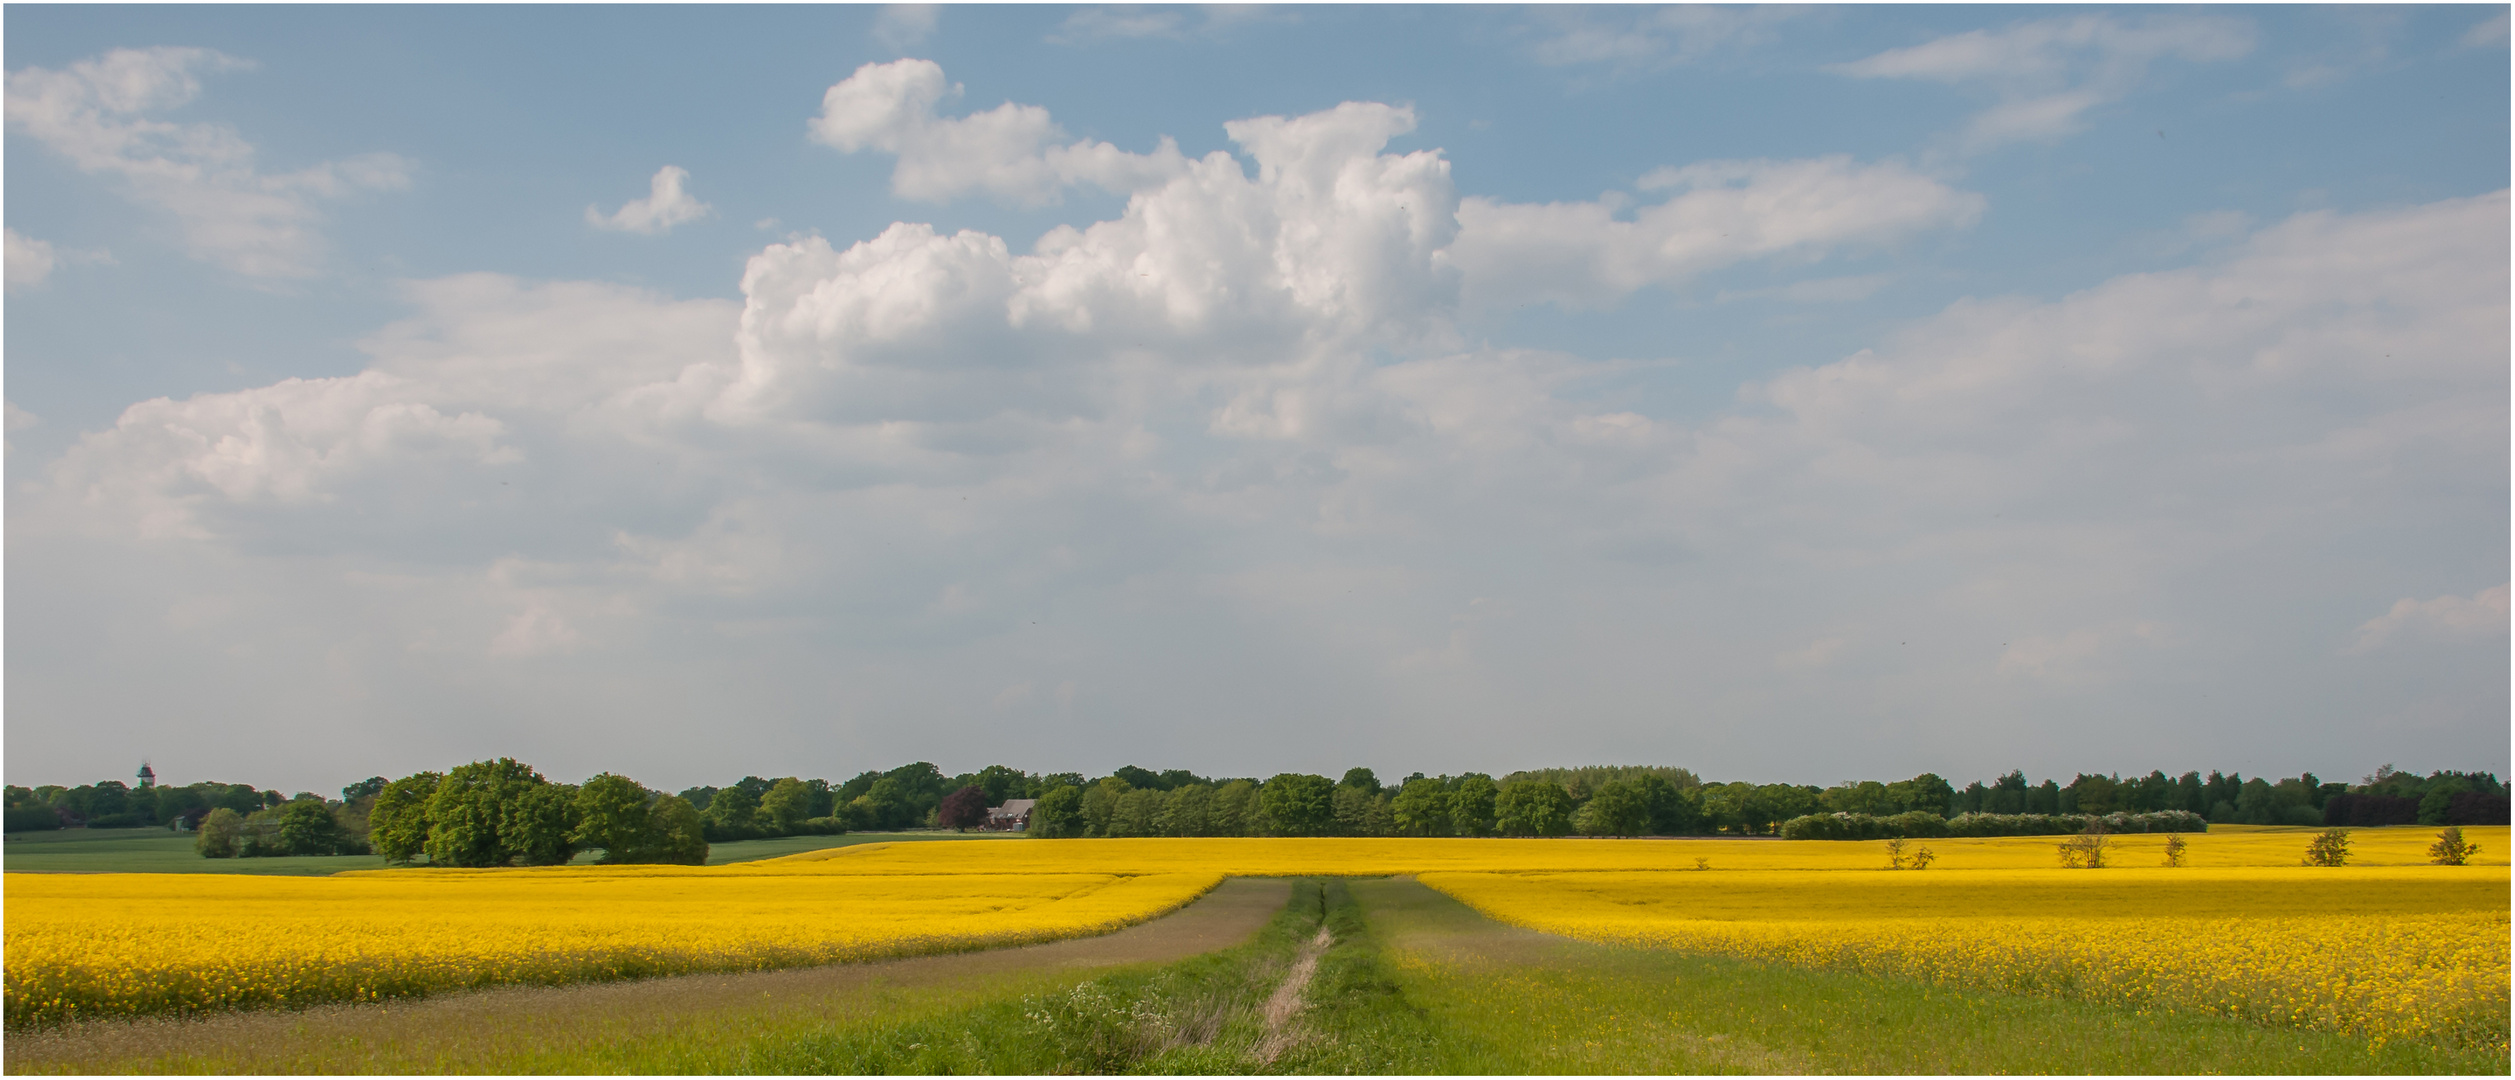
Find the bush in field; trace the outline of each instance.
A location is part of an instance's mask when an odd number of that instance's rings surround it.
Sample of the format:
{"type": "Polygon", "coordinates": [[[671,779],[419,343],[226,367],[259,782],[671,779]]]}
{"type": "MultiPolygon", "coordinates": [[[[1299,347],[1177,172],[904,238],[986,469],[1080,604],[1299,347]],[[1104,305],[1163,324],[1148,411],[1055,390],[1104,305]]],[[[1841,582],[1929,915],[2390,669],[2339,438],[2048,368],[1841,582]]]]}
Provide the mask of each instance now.
{"type": "Polygon", "coordinates": [[[2167,867],[2180,867],[2184,866],[2189,844],[2179,835],[2169,836],[2163,850],[2164,854],[2163,865],[2167,867]]]}
{"type": "Polygon", "coordinates": [[[2332,828],[2320,833],[2310,842],[2302,861],[2303,865],[2314,866],[2337,867],[2345,865],[2347,859],[2348,829],[2332,828]]]}
{"type": "Polygon", "coordinates": [[[2058,856],[2064,868],[2085,869],[2100,869],[2107,865],[2108,833],[2101,823],[2091,821],[2081,833],[2058,845],[2058,856]]]}
{"type": "Polygon", "coordinates": [[[2466,841],[2459,826],[2450,826],[2439,832],[2437,841],[2427,851],[2433,864],[2460,866],[2466,864],[2468,859],[2479,851],[2478,845],[2466,841]]]}
{"type": "Polygon", "coordinates": [[[2072,814],[2007,814],[1969,813],[1947,820],[1948,835],[1964,837],[2062,835],[2083,832],[2090,823],[2099,823],[2110,833],[2198,833],[2208,831],[2208,819],[2187,811],[2168,810],[2145,813],[2116,813],[2099,816],[2072,814]]]}
{"type": "Polygon", "coordinates": [[[239,841],[243,830],[243,817],[231,809],[222,807],[213,810],[203,819],[197,829],[195,845],[197,852],[206,858],[231,858],[239,855],[240,845],[239,841]]]}

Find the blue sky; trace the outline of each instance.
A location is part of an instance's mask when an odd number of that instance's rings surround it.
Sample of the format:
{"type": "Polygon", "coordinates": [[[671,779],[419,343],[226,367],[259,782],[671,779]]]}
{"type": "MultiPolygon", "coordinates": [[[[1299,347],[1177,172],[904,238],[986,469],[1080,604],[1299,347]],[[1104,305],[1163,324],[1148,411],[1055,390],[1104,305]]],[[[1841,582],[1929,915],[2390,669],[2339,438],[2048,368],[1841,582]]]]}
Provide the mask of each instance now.
{"type": "Polygon", "coordinates": [[[126,774],[145,754],[167,775],[310,787],[509,753],[569,778],[609,768],[672,787],[753,773],[838,775],[923,757],[950,767],[1455,770],[1645,760],[1757,780],[2197,768],[2505,767],[2507,699],[2506,207],[2509,79],[2505,8],[271,8],[15,6],[7,33],[8,769],[11,783],[126,774]]]}

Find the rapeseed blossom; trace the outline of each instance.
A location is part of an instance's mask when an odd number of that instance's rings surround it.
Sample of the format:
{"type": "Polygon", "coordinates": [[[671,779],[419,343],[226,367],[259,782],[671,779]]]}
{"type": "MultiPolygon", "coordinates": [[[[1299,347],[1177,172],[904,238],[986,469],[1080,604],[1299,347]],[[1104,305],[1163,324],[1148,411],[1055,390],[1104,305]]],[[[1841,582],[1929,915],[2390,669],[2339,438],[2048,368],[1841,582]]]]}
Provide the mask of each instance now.
{"type": "MultiPolygon", "coordinates": [[[[381,870],[312,878],[211,875],[6,875],[5,1013],[10,1026],[83,1017],[373,1000],[454,989],[766,968],[1011,945],[1105,932],[1176,909],[1228,876],[1378,876],[1412,874],[1502,920],[1573,936],[1902,974],[1965,985],[2178,1007],[2392,1037],[2506,1042],[2508,829],[2466,829],[2485,849],[2473,867],[2425,866],[2430,830],[2358,829],[2348,868],[2296,868],[2310,829],[2222,829],[2188,837],[2187,870],[2057,871],[2050,837],[1932,839],[1937,861],[1927,872],[1891,871],[1877,841],[1279,838],[1010,840],[868,844],[735,865],[381,870]]],[[[2115,837],[2116,866],[2155,865],[2166,836],[2115,837]]]]}
{"type": "Polygon", "coordinates": [[[1420,880],[1498,920],[1571,937],[1922,980],[1965,989],[2065,997],[2126,1007],[2193,1009],[2270,1024],[2506,1050],[2509,1000],[2507,873],[2501,869],[2433,867],[2323,870],[2306,868],[1878,872],[1426,874],[1420,880]]]}
{"type": "Polygon", "coordinates": [[[11,1026],[85,1017],[371,1000],[502,984],[550,984],[710,971],[749,970],[1030,943],[1112,930],[1180,907],[1220,882],[1220,874],[982,874],[918,876],[452,873],[421,872],[323,878],[208,875],[7,875],[6,1018],[11,1026]]]}

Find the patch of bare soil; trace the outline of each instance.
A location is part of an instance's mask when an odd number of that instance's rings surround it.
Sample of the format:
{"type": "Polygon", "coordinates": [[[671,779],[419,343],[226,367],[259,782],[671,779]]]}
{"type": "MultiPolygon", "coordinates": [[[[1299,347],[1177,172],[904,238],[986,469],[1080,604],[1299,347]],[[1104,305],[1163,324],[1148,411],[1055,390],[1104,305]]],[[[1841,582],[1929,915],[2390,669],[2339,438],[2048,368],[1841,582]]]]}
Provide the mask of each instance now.
{"type": "Polygon", "coordinates": [[[541,988],[505,988],[370,1005],[331,1006],[288,1012],[239,1012],[199,1018],[89,1021],[51,1030],[10,1034],[0,1048],[6,1073],[146,1071],[288,1073],[517,1071],[542,1061],[561,1068],[574,1050],[704,1028],[755,1030],[799,1018],[853,1019],[876,1013],[899,991],[966,986],[978,991],[1011,975],[1144,963],[1165,963],[1240,944],[1268,922],[1290,897],[1290,882],[1279,879],[1231,879],[1179,912],[1111,934],[1008,949],[751,973],[690,975],[617,983],[541,988]]]}

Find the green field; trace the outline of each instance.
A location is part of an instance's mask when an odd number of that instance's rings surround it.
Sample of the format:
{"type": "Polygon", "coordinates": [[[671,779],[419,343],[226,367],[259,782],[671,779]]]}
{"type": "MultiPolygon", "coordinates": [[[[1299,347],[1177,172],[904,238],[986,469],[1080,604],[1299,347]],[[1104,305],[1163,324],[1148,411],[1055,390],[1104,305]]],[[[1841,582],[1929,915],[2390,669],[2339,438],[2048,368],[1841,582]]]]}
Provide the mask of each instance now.
{"type": "MultiPolygon", "coordinates": [[[[0,869],[9,872],[149,873],[195,873],[325,875],[348,870],[384,869],[387,863],[378,856],[338,856],[207,859],[195,852],[193,834],[154,828],[102,830],[82,829],[8,834],[0,844],[0,869]]],[[[711,845],[709,865],[764,859],[829,848],[876,842],[996,839],[1019,834],[966,834],[938,831],[891,833],[855,833],[833,836],[794,836],[711,845]]],[[[576,861],[590,864],[593,854],[581,854],[576,861]]]]}

